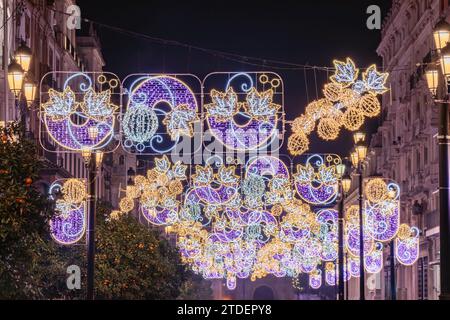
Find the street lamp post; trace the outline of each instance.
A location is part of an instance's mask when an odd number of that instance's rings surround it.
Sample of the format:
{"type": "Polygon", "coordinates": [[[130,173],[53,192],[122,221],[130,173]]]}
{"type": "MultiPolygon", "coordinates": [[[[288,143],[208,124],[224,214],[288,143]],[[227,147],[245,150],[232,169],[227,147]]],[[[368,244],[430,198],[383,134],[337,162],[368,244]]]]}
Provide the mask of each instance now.
{"type": "Polygon", "coordinates": [[[341,198],[339,202],[338,221],[338,279],[338,300],[344,300],[344,238],[343,234],[344,226],[344,206],[345,196],[348,192],[351,186],[351,180],[350,176],[346,172],[346,167],[343,163],[337,166],[337,173],[340,179],[340,190],[341,198]]]}
{"type": "Polygon", "coordinates": [[[96,153],[92,153],[88,150],[81,153],[85,161],[88,173],[88,182],[89,204],[89,212],[88,216],[86,237],[87,247],[87,300],[94,300],[95,296],[94,284],[95,266],[95,232],[96,210],[97,197],[96,190],[96,179],[97,169],[100,168],[103,157],[103,153],[100,152],[96,153]]]}
{"type": "Polygon", "coordinates": [[[445,21],[441,21],[436,26],[433,35],[441,69],[445,82],[445,97],[441,100],[437,99],[437,94],[439,75],[439,70],[429,68],[426,72],[426,78],[428,86],[431,92],[439,106],[439,127],[438,132],[439,154],[439,199],[440,221],[440,283],[441,289],[440,300],[450,300],[450,202],[450,167],[449,163],[450,157],[449,103],[450,67],[450,26],[445,21]]]}
{"type": "Polygon", "coordinates": [[[360,300],[365,300],[365,279],[364,256],[364,223],[363,200],[363,163],[367,155],[367,147],[364,143],[365,138],[365,134],[361,132],[354,133],[354,140],[356,144],[355,150],[351,155],[352,163],[355,168],[359,179],[358,188],[359,216],[359,249],[360,271],[360,300]]]}

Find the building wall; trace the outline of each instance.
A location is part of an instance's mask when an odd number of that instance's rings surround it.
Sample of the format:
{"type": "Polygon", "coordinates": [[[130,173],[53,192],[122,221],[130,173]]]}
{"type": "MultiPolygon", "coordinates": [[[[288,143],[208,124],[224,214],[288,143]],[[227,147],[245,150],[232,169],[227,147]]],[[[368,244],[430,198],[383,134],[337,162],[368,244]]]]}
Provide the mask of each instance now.
{"type": "MultiPolygon", "coordinates": [[[[397,299],[439,299],[439,240],[438,162],[438,146],[437,141],[438,109],[433,101],[422,75],[423,71],[423,64],[429,61],[433,47],[432,29],[442,16],[449,17],[448,0],[394,0],[391,11],[382,28],[382,39],[376,52],[382,57],[384,70],[390,73],[390,93],[383,96],[382,123],[376,134],[372,137],[369,160],[370,168],[364,175],[380,174],[384,177],[395,180],[401,186],[401,222],[416,226],[422,231],[420,239],[420,259],[413,267],[396,265],[396,281],[397,299]]],[[[366,298],[381,299],[389,298],[389,249],[385,248],[385,267],[379,278],[373,295],[366,298]]],[[[359,293],[357,281],[353,280],[350,286],[350,297],[356,299],[359,293]]]]}
{"type": "MultiPolygon", "coordinates": [[[[41,0],[29,0],[24,2],[24,8],[19,15],[14,15],[8,20],[9,32],[9,51],[8,56],[12,56],[22,39],[32,51],[32,64],[28,75],[36,84],[42,84],[39,89],[44,92],[51,88],[62,88],[62,77],[56,76],[48,82],[41,83],[42,77],[47,73],[53,71],[78,72],[83,71],[102,71],[105,64],[101,51],[100,42],[92,26],[83,26],[82,33],[78,35],[76,30],[67,29],[67,7],[77,2],[72,0],[57,0],[53,1],[41,0]]],[[[81,155],[67,152],[54,143],[44,132],[40,132],[39,118],[37,112],[39,108],[39,96],[32,109],[28,111],[27,120],[28,127],[39,148],[39,156],[46,161],[51,169],[44,171],[44,179],[48,182],[61,178],[73,177],[86,178],[87,172],[81,155]],[[41,136],[42,146],[39,141],[39,134],[41,136]],[[49,153],[45,149],[55,151],[49,153]]],[[[105,159],[97,180],[97,193],[100,199],[112,202],[114,192],[112,166],[114,162],[111,156],[105,155],[105,159]]],[[[15,107],[13,95],[7,90],[8,99],[7,106],[7,121],[18,120],[19,114],[15,107]]],[[[4,72],[2,63],[0,73],[0,116],[3,121],[3,111],[5,107],[4,72]]],[[[8,0],[8,9],[10,13],[15,11],[17,1],[8,0]]],[[[0,22],[3,26],[3,0],[1,1],[2,16],[0,22]]],[[[3,43],[4,38],[4,32],[0,32],[0,42],[3,43]]],[[[0,52],[3,60],[3,45],[0,52]]]]}

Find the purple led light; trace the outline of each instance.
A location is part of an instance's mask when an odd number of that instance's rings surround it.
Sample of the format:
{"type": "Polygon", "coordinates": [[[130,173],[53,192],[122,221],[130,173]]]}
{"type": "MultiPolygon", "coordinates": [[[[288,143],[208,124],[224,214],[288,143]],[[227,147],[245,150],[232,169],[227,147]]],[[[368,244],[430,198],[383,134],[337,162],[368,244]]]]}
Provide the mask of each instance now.
{"type": "Polygon", "coordinates": [[[80,207],[71,209],[67,214],[60,214],[52,218],[50,222],[50,226],[51,236],[58,242],[65,245],[72,244],[77,242],[83,237],[85,229],[85,206],[81,205],[80,207]]]}

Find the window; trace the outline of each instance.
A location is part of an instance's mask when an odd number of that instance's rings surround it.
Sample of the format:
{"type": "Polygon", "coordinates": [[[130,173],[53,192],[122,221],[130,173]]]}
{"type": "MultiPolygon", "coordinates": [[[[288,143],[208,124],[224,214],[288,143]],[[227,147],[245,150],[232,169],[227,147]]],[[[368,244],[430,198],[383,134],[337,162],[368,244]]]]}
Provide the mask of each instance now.
{"type": "Polygon", "coordinates": [[[119,165],[124,165],[124,161],[125,163],[124,158],[124,157],[122,154],[119,158],[119,165]]]}
{"type": "Polygon", "coordinates": [[[420,257],[418,261],[418,299],[421,300],[428,300],[428,257],[420,257]]]}
{"type": "Polygon", "coordinates": [[[428,164],[428,147],[424,147],[424,163],[426,167],[428,164]]]}

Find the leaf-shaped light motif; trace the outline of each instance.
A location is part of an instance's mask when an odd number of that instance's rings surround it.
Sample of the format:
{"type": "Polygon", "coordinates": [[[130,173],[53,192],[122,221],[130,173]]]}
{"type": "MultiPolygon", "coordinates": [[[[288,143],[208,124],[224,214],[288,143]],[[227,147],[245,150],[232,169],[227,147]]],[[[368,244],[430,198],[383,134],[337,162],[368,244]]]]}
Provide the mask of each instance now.
{"type": "Polygon", "coordinates": [[[238,98],[237,95],[231,87],[224,93],[223,93],[213,89],[210,94],[213,103],[205,105],[209,116],[213,116],[219,122],[223,122],[227,121],[234,116],[239,108],[238,98]]]}
{"type": "Polygon", "coordinates": [[[245,107],[246,111],[258,120],[268,121],[270,117],[275,116],[278,110],[281,106],[273,103],[273,91],[272,89],[259,93],[253,86],[247,96],[245,107]]]}
{"type": "Polygon", "coordinates": [[[233,166],[227,167],[223,166],[219,169],[218,176],[218,177],[221,183],[223,183],[225,185],[232,185],[238,182],[239,178],[238,176],[234,174],[235,170],[235,167],[233,166]]]}
{"type": "Polygon", "coordinates": [[[110,89],[102,92],[96,93],[93,88],[89,88],[84,97],[84,100],[81,106],[82,111],[88,116],[98,121],[103,122],[107,120],[107,118],[112,116],[114,112],[117,108],[117,106],[111,104],[110,100],[111,98],[111,94],[110,89]]]}
{"type": "Polygon", "coordinates": [[[377,65],[373,65],[368,68],[366,72],[363,73],[363,80],[366,86],[369,91],[370,92],[374,94],[382,94],[388,91],[388,88],[385,86],[389,75],[390,74],[386,73],[378,72],[376,66],[377,65]]]}
{"type": "Polygon", "coordinates": [[[168,158],[164,155],[162,158],[156,159],[155,160],[156,165],[155,170],[161,173],[167,173],[170,168],[170,162],[168,158]]]}
{"type": "Polygon", "coordinates": [[[204,168],[200,166],[196,166],[196,174],[193,175],[193,178],[194,184],[207,185],[211,183],[213,179],[213,169],[209,166],[204,167],[204,168]]]}
{"type": "Polygon", "coordinates": [[[337,181],[336,170],[335,166],[330,166],[328,167],[324,165],[323,165],[319,168],[318,173],[318,181],[326,185],[332,185],[336,183],[337,181]]]}
{"type": "Polygon", "coordinates": [[[314,169],[308,162],[306,166],[298,165],[297,168],[297,174],[294,175],[295,181],[303,185],[307,185],[311,183],[311,182],[314,178],[315,174],[314,169]]]}
{"type": "Polygon", "coordinates": [[[334,75],[330,77],[332,82],[341,84],[345,87],[347,87],[354,83],[358,77],[359,73],[359,69],[357,69],[354,62],[348,57],[346,62],[335,60],[334,65],[336,70],[334,75]]]}
{"type": "Polygon", "coordinates": [[[187,167],[186,165],[182,165],[180,161],[177,161],[173,166],[171,171],[174,179],[185,180],[186,178],[186,173],[187,167]]]}
{"type": "Polygon", "coordinates": [[[49,90],[50,101],[42,105],[42,107],[46,115],[50,117],[54,121],[60,121],[65,119],[71,115],[77,108],[76,98],[74,92],[69,88],[71,87],[66,87],[62,93],[58,92],[52,89],[49,90]]]}
{"type": "Polygon", "coordinates": [[[193,122],[198,121],[199,119],[196,110],[191,109],[186,105],[183,104],[176,107],[170,112],[166,116],[163,122],[167,127],[167,130],[170,135],[172,140],[177,140],[181,135],[185,135],[189,137],[193,137],[193,122]]]}

